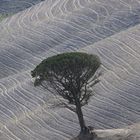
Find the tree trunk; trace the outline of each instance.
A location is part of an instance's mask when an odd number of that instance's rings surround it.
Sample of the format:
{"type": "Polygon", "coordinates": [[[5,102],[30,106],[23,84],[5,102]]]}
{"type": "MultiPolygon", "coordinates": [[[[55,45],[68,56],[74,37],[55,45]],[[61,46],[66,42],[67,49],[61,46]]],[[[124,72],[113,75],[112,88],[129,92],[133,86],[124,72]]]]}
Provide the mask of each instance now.
{"type": "Polygon", "coordinates": [[[85,122],[84,120],[82,111],[81,106],[79,99],[76,99],[75,101],[76,107],[76,111],[78,118],[81,129],[81,133],[87,132],[86,131],[86,127],[85,122]]]}

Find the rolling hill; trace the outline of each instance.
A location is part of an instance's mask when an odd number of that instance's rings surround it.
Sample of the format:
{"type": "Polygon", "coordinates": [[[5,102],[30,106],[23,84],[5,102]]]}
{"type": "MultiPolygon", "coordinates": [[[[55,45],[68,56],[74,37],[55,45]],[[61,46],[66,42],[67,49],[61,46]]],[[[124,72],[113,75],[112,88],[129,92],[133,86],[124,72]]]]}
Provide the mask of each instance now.
{"type": "Polygon", "coordinates": [[[35,5],[10,17],[5,19],[0,22],[0,140],[68,140],[77,134],[79,130],[78,120],[76,115],[65,108],[53,107],[58,99],[56,96],[51,94],[40,87],[36,88],[33,85],[33,81],[30,75],[30,71],[45,58],[53,55],[59,53],[71,51],[79,51],[92,53],[100,56],[102,63],[102,71],[101,82],[95,87],[90,86],[94,94],[87,106],[83,107],[84,115],[87,125],[91,125],[98,129],[120,128],[131,124],[140,122],[140,2],[137,0],[57,0],[46,0],[35,5]]]}
{"type": "Polygon", "coordinates": [[[44,0],[0,0],[0,14],[13,14],[23,10],[32,6],[44,0]]]}

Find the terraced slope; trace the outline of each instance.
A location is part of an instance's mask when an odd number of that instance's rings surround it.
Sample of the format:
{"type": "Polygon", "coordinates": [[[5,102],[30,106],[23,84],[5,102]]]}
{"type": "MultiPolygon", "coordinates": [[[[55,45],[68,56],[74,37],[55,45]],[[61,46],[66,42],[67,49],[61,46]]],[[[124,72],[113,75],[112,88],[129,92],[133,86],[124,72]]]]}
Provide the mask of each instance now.
{"type": "Polygon", "coordinates": [[[13,14],[25,9],[30,7],[44,0],[0,0],[0,13],[3,14],[13,14]]]}
{"type": "Polygon", "coordinates": [[[89,104],[83,108],[87,125],[94,125],[97,128],[116,128],[135,123],[140,122],[140,59],[140,49],[139,45],[140,41],[140,16],[140,3],[136,0],[94,0],[47,0],[0,22],[0,104],[0,139],[5,140],[66,140],[77,134],[79,130],[78,120],[75,114],[64,108],[53,108],[51,104],[55,104],[58,99],[53,95],[40,88],[34,88],[32,80],[29,72],[43,59],[54,54],[69,51],[82,51],[97,54],[100,56],[103,64],[101,82],[94,88],[91,86],[95,95],[91,100],[89,104]]]}

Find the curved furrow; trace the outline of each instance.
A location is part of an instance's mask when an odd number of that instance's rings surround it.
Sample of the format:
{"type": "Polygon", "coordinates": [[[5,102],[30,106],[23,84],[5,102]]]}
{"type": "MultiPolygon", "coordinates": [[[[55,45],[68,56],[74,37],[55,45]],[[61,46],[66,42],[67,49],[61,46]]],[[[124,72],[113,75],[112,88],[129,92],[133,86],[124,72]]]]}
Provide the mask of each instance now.
{"type": "MultiPolygon", "coordinates": [[[[26,123],[26,125],[27,125],[27,124],[26,123]]],[[[53,131],[54,131],[54,130],[53,129],[53,131]]]]}
{"type": "MultiPolygon", "coordinates": [[[[59,4],[58,2],[55,6],[52,7],[51,12],[53,17],[62,16],[62,17],[68,14],[66,12],[64,13],[62,9],[62,7],[65,2],[65,0],[61,1],[63,0],[61,0],[59,4]]],[[[71,9],[73,9],[72,6],[71,9]]],[[[69,6],[71,6],[70,4],[69,6]]],[[[72,3],[72,0],[71,1],[72,3]]],[[[68,2],[67,1],[67,3],[68,3],[68,2]]]]}
{"type": "MultiPolygon", "coordinates": [[[[14,112],[12,113],[15,115],[14,111],[15,112],[16,111],[15,108],[17,108],[22,107],[23,111],[25,107],[26,109],[30,110],[27,104],[26,106],[25,103],[27,103],[27,100],[24,104],[24,101],[23,103],[19,102],[19,99],[23,100],[23,96],[21,99],[21,97],[17,99],[16,99],[15,95],[13,98],[12,96],[14,93],[14,96],[16,91],[17,90],[11,89],[10,92],[8,88],[8,92],[6,88],[4,94],[3,92],[4,96],[1,96],[1,104],[8,109],[14,112]],[[10,106],[8,105],[11,104],[10,106]]],[[[20,113],[17,113],[19,114],[22,112],[19,110],[21,109],[17,109],[20,111],[20,113]]],[[[17,114],[16,112],[16,116],[17,114]]],[[[29,102],[28,103],[29,105],[29,102]]]]}
{"type": "MultiPolygon", "coordinates": [[[[52,118],[42,118],[42,116],[38,115],[33,118],[32,122],[35,122],[33,121],[37,122],[36,128],[38,125],[38,124],[42,127],[48,131],[53,132],[55,134],[60,134],[66,137],[70,137],[70,133],[69,135],[70,130],[74,127],[68,125],[70,122],[73,126],[74,123],[65,119],[63,119],[63,121],[59,119],[59,117],[55,115],[55,116],[54,118],[54,113],[53,115],[52,113],[50,117],[52,118]],[[61,128],[59,127],[61,124],[61,128]],[[67,128],[65,131],[66,126],[67,128]]],[[[44,116],[50,115],[50,114],[49,115],[47,111],[46,113],[41,114],[44,115],[46,115],[44,116]]],[[[29,127],[31,126],[29,125],[28,125],[29,127]]],[[[35,129],[33,128],[32,128],[33,130],[35,129]]],[[[25,124],[27,125],[26,122],[25,124]]]]}
{"type": "MultiPolygon", "coordinates": [[[[127,59],[126,60],[122,59],[113,52],[110,51],[110,50],[104,48],[100,49],[100,53],[104,54],[102,53],[104,53],[106,57],[107,55],[109,60],[111,58],[112,63],[119,65],[118,66],[122,64],[126,66],[124,67],[128,68],[126,69],[129,70],[135,75],[139,75],[139,74],[134,68],[134,67],[129,64],[130,63],[126,61],[127,59]],[[115,60],[117,61],[114,61],[115,60]]],[[[123,55],[125,55],[124,52],[123,55]]],[[[115,47],[115,44],[114,45],[115,47]]]]}
{"type": "MultiPolygon", "coordinates": [[[[128,48],[127,51],[125,51],[126,49],[121,48],[123,47],[120,48],[119,46],[118,50],[122,52],[122,53],[125,57],[125,59],[123,59],[126,63],[132,67],[136,73],[137,76],[140,76],[139,74],[139,70],[140,68],[138,64],[140,63],[138,62],[140,62],[138,57],[132,54],[132,51],[130,54],[128,48]],[[134,66],[134,61],[136,66],[137,64],[137,66],[138,67],[134,66]]],[[[121,57],[121,53],[119,53],[118,57],[122,58],[121,57]]]]}
{"type": "MultiPolygon", "coordinates": [[[[105,99],[105,98],[109,101],[106,101],[109,103],[110,101],[108,99],[113,99],[115,104],[117,103],[119,105],[114,105],[117,106],[122,105],[126,108],[131,112],[133,112],[133,116],[132,118],[132,114],[128,116],[129,120],[130,118],[134,121],[139,120],[139,104],[140,99],[139,92],[139,84],[135,82],[139,79],[139,73],[133,73],[133,71],[128,71],[127,65],[122,64],[124,63],[117,64],[116,61],[119,57],[120,60],[123,60],[122,62],[127,60],[125,55],[123,54],[125,53],[133,60],[134,58],[134,61],[132,62],[136,62],[136,65],[138,65],[139,61],[139,55],[133,55],[133,49],[130,50],[128,46],[124,45],[125,41],[121,34],[114,36],[108,40],[105,40],[103,44],[101,46],[101,43],[97,43],[94,47],[92,51],[96,49],[96,46],[100,46],[98,48],[98,53],[101,57],[102,58],[103,56],[104,61],[111,62],[111,61],[114,62],[109,65],[111,66],[109,69],[113,70],[114,74],[117,74],[118,72],[122,71],[121,68],[121,66],[124,70],[124,67],[127,71],[128,72],[124,75],[126,76],[121,76],[121,74],[119,74],[120,77],[115,77],[115,75],[108,75],[111,72],[109,71],[108,73],[105,77],[107,83],[106,84],[107,87],[106,88],[107,92],[103,91],[97,92],[97,97],[98,95],[98,94],[102,96],[109,95],[108,97],[109,98],[103,97],[103,102],[105,99]],[[130,78],[135,77],[132,81],[128,81],[128,76],[130,76],[130,78]],[[118,55],[119,53],[119,56],[115,57],[115,59],[112,58],[117,54],[118,55]],[[105,49],[106,50],[112,53],[105,53],[105,49]],[[99,50],[101,51],[102,49],[102,53],[100,54],[99,52],[99,50]],[[116,69],[118,68],[116,67],[120,67],[120,69],[116,69]],[[118,41],[118,37],[119,39],[119,44],[118,41]],[[138,79],[135,81],[135,78],[138,79]],[[104,95],[101,94],[104,93],[104,95]],[[117,47],[116,45],[117,42],[117,47]],[[115,81],[117,80],[118,82],[115,81]],[[115,48],[114,46],[115,44],[115,48]],[[108,55],[108,59],[107,57],[108,55]]],[[[126,32],[126,36],[123,32],[123,35],[125,36],[125,40],[127,37],[127,33],[130,33],[134,30],[129,30],[131,31],[126,32]]],[[[91,48],[90,50],[88,47],[83,49],[91,53],[91,48]]],[[[135,63],[132,63],[128,65],[130,66],[135,63]]],[[[108,104],[106,103],[104,101],[103,105],[108,104]]],[[[113,104],[108,105],[111,107],[113,104]]],[[[120,113],[124,112],[122,111],[118,112],[120,113]]],[[[96,106],[97,103],[93,104],[96,106]]],[[[122,115],[126,115],[126,113],[122,115]]],[[[135,35],[137,35],[136,32],[135,35]]],[[[132,67],[135,68],[135,66],[132,67]]],[[[115,107],[112,108],[115,109],[115,107]]],[[[104,107],[99,107],[102,108],[104,107]]]]}
{"type": "Polygon", "coordinates": [[[0,62],[1,71],[0,78],[3,78],[9,76],[7,75],[12,75],[18,72],[18,71],[13,68],[10,68],[8,67],[4,64],[0,62]]]}
{"type": "Polygon", "coordinates": [[[13,1],[9,0],[8,1],[6,0],[2,0],[1,2],[0,9],[0,13],[5,14],[11,14],[16,13],[23,10],[36,4],[40,2],[42,1],[40,0],[20,0],[22,1],[16,0],[11,0],[13,1]]]}
{"type": "Polygon", "coordinates": [[[1,133],[1,139],[6,140],[15,140],[15,139],[11,137],[6,133],[4,131],[0,131],[1,133]]]}
{"type": "MultiPolygon", "coordinates": [[[[109,66],[109,70],[113,69],[114,67],[114,69],[116,68],[112,65],[114,65],[119,68],[122,68],[121,64],[119,63],[121,63],[120,60],[121,59],[117,59],[113,57],[113,59],[118,60],[117,61],[117,62],[112,60],[111,58],[110,60],[110,55],[112,56],[113,53],[110,54],[110,53],[109,54],[108,52],[109,56],[105,55],[103,52],[98,49],[99,56],[100,55],[104,58],[102,59],[106,59],[104,60],[103,61],[107,60],[105,61],[108,61],[103,63],[105,63],[104,67],[106,64],[107,63],[109,62],[110,63],[109,66]]],[[[127,70],[128,71],[133,73],[133,75],[135,75],[135,71],[130,67],[127,66],[129,65],[125,65],[127,70]]],[[[104,49],[103,48],[103,50],[104,50],[104,49]]],[[[105,48],[105,50],[106,50],[106,49],[105,48]]]]}
{"type": "MultiPolygon", "coordinates": [[[[134,123],[139,122],[139,115],[130,109],[126,107],[127,106],[121,104],[121,106],[119,102],[114,101],[114,100],[109,98],[106,100],[104,101],[109,102],[110,102],[110,104],[106,104],[106,106],[102,105],[101,104],[102,104],[106,103],[102,100],[104,98],[101,98],[101,100],[96,100],[101,102],[100,103],[100,105],[100,106],[96,108],[96,109],[100,111],[99,107],[100,108],[102,108],[102,110],[107,110],[109,111],[103,114],[106,115],[111,118],[116,118],[117,119],[113,122],[112,120],[111,122],[110,120],[111,124],[115,124],[111,127],[116,127],[116,128],[120,126],[122,126],[129,125],[134,123]],[[111,114],[110,112],[115,112],[111,114]],[[121,108],[121,109],[119,108],[120,106],[121,108]],[[111,108],[109,109],[106,108],[111,108]],[[119,118],[119,122],[118,120],[119,118]],[[112,103],[114,104],[111,104],[112,103]],[[117,106],[119,107],[116,107],[117,106]],[[114,114],[114,117],[113,116],[114,114]]],[[[106,118],[105,120],[107,121],[106,118]]]]}
{"type": "MultiPolygon", "coordinates": [[[[0,139],[9,140],[29,140],[27,139],[44,140],[46,139],[51,140],[58,139],[67,140],[72,136],[78,133],[79,127],[76,114],[72,113],[68,109],[58,108],[54,109],[52,103],[57,103],[58,97],[46,91],[40,87],[33,87],[33,82],[30,75],[30,71],[43,59],[58,53],[69,51],[82,51],[96,54],[100,56],[102,63],[102,71],[101,82],[94,87],[90,83],[90,87],[95,95],[83,109],[84,115],[87,125],[92,125],[97,128],[108,128],[119,127],[139,122],[140,120],[140,103],[139,105],[140,97],[139,93],[140,69],[139,61],[140,55],[140,49],[139,44],[140,36],[139,32],[140,28],[139,24],[140,4],[137,0],[132,1],[130,0],[73,0],[47,0],[40,3],[14,15],[0,22],[0,90],[0,127],[2,131],[0,137],[0,139]]],[[[33,1],[24,0],[24,3],[28,4],[33,1]]]]}
{"type": "MultiPolygon", "coordinates": [[[[112,99],[114,98],[111,99],[110,97],[109,99],[105,97],[101,97],[103,96],[100,94],[98,94],[97,97],[101,99],[108,99],[108,101],[112,103],[113,105],[114,103],[113,108],[113,109],[117,111],[115,113],[115,111],[113,112],[111,113],[115,114],[111,116],[114,117],[115,117],[115,115],[119,116],[120,115],[120,117],[124,118],[124,116],[121,116],[119,113],[120,113],[120,111],[117,115],[118,110],[117,112],[118,107],[116,110],[115,107],[116,106],[121,106],[121,108],[129,109],[131,112],[136,114],[139,115],[139,111],[135,111],[135,108],[134,110],[129,108],[128,106],[128,108],[123,105],[121,105],[116,102],[115,103],[112,99]]],[[[123,97],[121,93],[122,93],[126,94],[125,93],[124,91],[122,92],[119,91],[122,91],[120,90],[117,91],[116,89],[114,92],[113,90],[115,96],[116,95],[117,95],[116,93],[115,95],[115,91],[116,92],[121,92],[119,93],[121,94],[117,94],[119,95],[117,96],[122,98],[120,99],[126,100],[126,101],[130,99],[128,99],[123,97]]],[[[101,110],[102,110],[104,112],[106,112],[107,111],[109,114],[109,112],[110,111],[105,110],[104,111],[103,110],[103,109],[99,108],[101,110]]],[[[110,91],[106,89],[110,89],[107,87],[106,88],[105,87],[106,91],[110,91]]],[[[103,90],[105,86],[103,84],[102,86],[103,90]]],[[[133,98],[131,98],[130,102],[132,102],[133,98]]],[[[132,104],[135,105],[135,103],[132,104]]],[[[137,102],[136,104],[138,104],[137,102]]]]}
{"type": "MultiPolygon", "coordinates": [[[[134,76],[135,77],[138,75],[139,78],[139,73],[133,69],[135,68],[133,67],[128,63],[130,62],[127,62],[124,60],[119,57],[121,56],[116,55],[114,51],[112,51],[109,49],[107,49],[108,45],[106,43],[107,47],[105,48],[98,49],[98,52],[101,53],[99,54],[103,56],[111,62],[118,67],[122,68],[121,67],[122,63],[126,68],[125,67],[126,71],[131,72],[134,76]],[[109,58],[112,57],[111,59],[109,58]],[[105,54],[106,52],[106,56],[105,54]]],[[[110,45],[109,43],[109,46],[112,44],[112,48],[113,46],[112,50],[116,49],[118,47],[114,45],[116,44],[113,44],[109,41],[110,45]]],[[[121,53],[123,52],[121,52],[119,50],[118,55],[119,53],[119,52],[121,53]]],[[[124,52],[123,55],[125,55],[124,52]]]]}
{"type": "MultiPolygon", "coordinates": [[[[131,124],[135,121],[138,121],[138,117],[137,113],[134,112],[136,111],[133,111],[125,106],[126,105],[123,105],[118,102],[117,102],[111,98],[107,97],[103,98],[102,95],[99,95],[97,99],[95,96],[96,101],[94,101],[94,102],[99,105],[95,105],[96,112],[100,112],[99,115],[101,114],[102,118],[108,122],[107,119],[108,118],[112,118],[116,119],[112,121],[111,120],[109,121],[113,124],[114,122],[114,126],[111,127],[119,127],[121,125],[131,124]],[[104,102],[108,102],[107,104],[104,102]],[[106,118],[105,115],[106,116],[108,117],[106,118]],[[124,116],[125,114],[125,118],[124,116]]],[[[105,94],[107,94],[107,89],[104,90],[105,94]]],[[[93,108],[93,103],[92,106],[93,108]]],[[[112,93],[114,93],[113,91],[112,93]]]]}
{"type": "MultiPolygon", "coordinates": [[[[98,123],[98,121],[102,121],[102,125],[103,124],[105,120],[106,124],[105,123],[104,128],[108,122],[107,123],[107,119],[104,118],[104,115],[106,115],[108,119],[111,119],[112,121],[113,124],[114,122],[114,125],[110,125],[107,127],[113,128],[115,125],[115,127],[121,125],[129,124],[133,123],[131,120],[127,119],[125,119],[123,115],[122,116],[118,110],[118,108],[114,109],[109,109],[109,108],[105,110],[98,106],[94,106],[93,108],[92,104],[90,105],[89,106],[89,107],[91,111],[92,112],[93,112],[92,116],[96,115],[97,121],[98,123]],[[98,118],[98,116],[101,116],[101,118],[98,118]],[[98,112],[98,114],[96,110],[100,111],[98,112]],[[118,121],[115,121],[116,120],[118,121]]],[[[98,97],[97,101],[101,102],[100,101],[102,100],[102,96],[101,98],[98,97]]]]}
{"type": "Polygon", "coordinates": [[[132,113],[134,110],[134,114],[135,113],[139,115],[139,110],[138,108],[135,112],[135,107],[133,110],[131,107],[136,106],[140,103],[138,102],[136,102],[138,100],[140,100],[136,98],[137,99],[134,98],[132,98],[127,92],[117,88],[111,84],[107,81],[105,81],[104,84],[106,83],[107,86],[108,84],[108,87],[105,88],[109,90],[111,87],[112,91],[110,91],[115,93],[115,92],[117,93],[112,96],[112,97],[117,95],[117,97],[122,99],[123,100],[125,101],[123,103],[129,102],[130,105],[131,106],[127,108],[131,109],[132,113]],[[133,100],[135,99],[135,100],[135,103],[133,100]],[[128,97],[126,96],[129,95],[128,97]],[[131,99],[129,98],[131,97],[131,99]],[[110,85],[110,88],[109,86],[110,85]]]}
{"type": "Polygon", "coordinates": [[[15,140],[22,140],[14,134],[5,126],[4,125],[4,129],[3,132],[7,134],[7,136],[15,140]]]}
{"type": "MultiPolygon", "coordinates": [[[[129,116],[133,114],[134,113],[135,115],[133,116],[137,115],[139,115],[138,112],[134,111],[128,107],[124,106],[126,105],[120,104],[120,103],[115,101],[114,99],[113,101],[113,98],[106,97],[102,97],[103,95],[98,94],[97,99],[96,97],[94,98],[98,101],[94,101],[98,104],[94,106],[96,107],[95,108],[99,111],[101,110],[101,112],[102,116],[107,115],[107,113],[109,117],[116,118],[114,117],[118,118],[119,116],[120,120],[118,122],[122,120],[122,123],[126,122],[122,119],[126,119],[127,124],[128,122],[130,123],[131,121],[131,123],[133,122],[129,119],[124,117],[124,114],[122,112],[122,111],[126,111],[125,113],[127,114],[125,114],[126,116],[128,114],[129,116]],[[104,105],[107,100],[108,103],[105,108],[100,106],[102,105],[100,104],[103,104],[104,105]],[[109,106],[113,108],[113,109],[110,108],[106,108],[109,106]],[[102,112],[106,112],[105,114],[102,112]],[[113,114],[111,116],[109,114],[113,114]],[[130,111],[128,112],[130,113],[126,113],[127,112],[130,111]],[[105,101],[102,100],[104,99],[105,101]]],[[[102,87],[103,87],[105,93],[106,95],[108,91],[105,87],[105,90],[103,85],[102,87]]],[[[115,92],[110,92],[113,93],[115,94],[115,92]]],[[[134,117],[136,118],[138,116],[134,117]]],[[[93,105],[92,107],[94,108],[93,105]]]]}
{"type": "Polygon", "coordinates": [[[67,1],[64,1],[61,7],[62,12],[64,15],[69,14],[70,14],[73,9],[77,10],[80,9],[79,4],[78,6],[77,0],[70,0],[72,1],[69,0],[69,2],[71,2],[74,8],[70,9],[72,8],[67,5],[69,5],[67,1]],[[69,10],[70,10],[70,11],[69,12],[69,10]]]}
{"type": "MultiPolygon", "coordinates": [[[[36,95],[35,97],[35,94],[30,93],[28,90],[25,90],[25,88],[24,88],[26,85],[23,86],[23,85],[21,85],[19,91],[21,91],[22,94],[23,94],[23,96],[25,96],[28,99],[32,100],[34,102],[42,105],[46,103],[44,99],[36,95]],[[34,96],[34,97],[33,97],[34,96]],[[33,98],[33,99],[32,99],[33,98]]],[[[45,97],[44,97],[45,98],[45,97]]]]}

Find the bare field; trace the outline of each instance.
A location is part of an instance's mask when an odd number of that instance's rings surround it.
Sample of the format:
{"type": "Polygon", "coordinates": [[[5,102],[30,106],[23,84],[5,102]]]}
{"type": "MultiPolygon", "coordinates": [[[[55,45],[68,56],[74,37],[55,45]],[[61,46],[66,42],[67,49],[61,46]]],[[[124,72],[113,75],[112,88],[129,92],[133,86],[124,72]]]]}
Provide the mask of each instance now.
{"type": "Polygon", "coordinates": [[[77,117],[75,114],[64,108],[55,107],[53,109],[52,104],[56,102],[58,98],[41,88],[34,88],[32,79],[30,75],[30,71],[45,58],[53,55],[59,53],[71,51],[79,51],[92,53],[100,56],[102,63],[102,71],[101,82],[93,88],[91,83],[91,89],[95,95],[91,99],[88,105],[83,108],[84,115],[87,125],[93,126],[98,129],[120,128],[131,124],[140,122],[140,2],[136,0],[57,0],[46,0],[35,5],[10,17],[5,19],[0,22],[0,140],[68,140],[78,134],[79,128],[77,117]]]}
{"type": "Polygon", "coordinates": [[[0,13],[3,14],[10,14],[8,13],[12,14],[16,13],[32,6],[44,0],[0,0],[0,13]]]}

